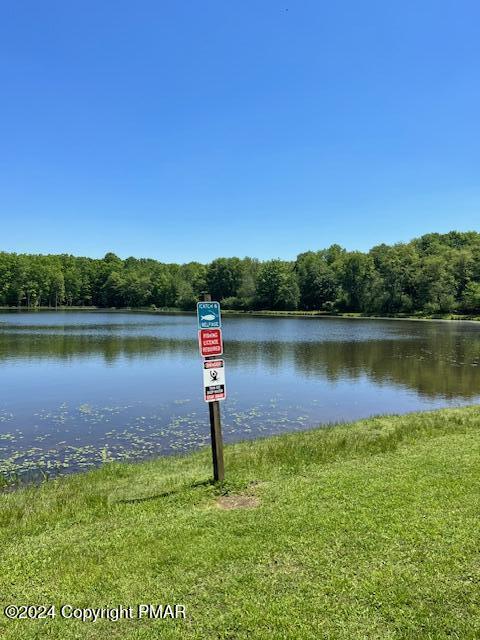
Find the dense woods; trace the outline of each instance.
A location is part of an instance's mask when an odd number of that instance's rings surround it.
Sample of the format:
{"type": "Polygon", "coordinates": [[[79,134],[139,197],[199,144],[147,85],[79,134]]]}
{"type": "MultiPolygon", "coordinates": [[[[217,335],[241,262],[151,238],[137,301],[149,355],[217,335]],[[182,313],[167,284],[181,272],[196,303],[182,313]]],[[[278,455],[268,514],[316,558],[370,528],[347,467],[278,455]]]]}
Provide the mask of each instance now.
{"type": "Polygon", "coordinates": [[[217,258],[207,265],[195,262],[180,265],[130,257],[124,260],[109,252],[101,259],[61,255],[34,255],[0,252],[0,305],[35,308],[41,306],[146,307],[192,309],[201,291],[208,290],[225,308],[243,310],[253,309],[346,311],[372,313],[480,313],[480,232],[452,232],[445,234],[427,234],[408,243],[375,246],[367,253],[347,251],[336,244],[326,249],[301,253],[295,261],[272,260],[262,261],[251,258],[217,258]]]}

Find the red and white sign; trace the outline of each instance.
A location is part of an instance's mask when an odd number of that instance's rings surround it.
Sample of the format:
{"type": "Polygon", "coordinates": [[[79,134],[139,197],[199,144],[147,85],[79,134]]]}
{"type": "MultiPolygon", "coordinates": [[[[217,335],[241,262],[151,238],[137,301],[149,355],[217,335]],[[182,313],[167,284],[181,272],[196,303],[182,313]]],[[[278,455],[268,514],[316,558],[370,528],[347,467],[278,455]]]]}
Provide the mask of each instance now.
{"type": "Polygon", "coordinates": [[[210,402],[220,400],[224,400],[226,396],[224,359],[219,359],[217,360],[208,360],[204,361],[203,366],[204,392],[204,398],[206,402],[210,402]]]}
{"type": "Polygon", "coordinates": [[[223,347],[222,330],[216,328],[214,329],[202,329],[198,331],[200,354],[204,357],[223,355],[223,347]]]}

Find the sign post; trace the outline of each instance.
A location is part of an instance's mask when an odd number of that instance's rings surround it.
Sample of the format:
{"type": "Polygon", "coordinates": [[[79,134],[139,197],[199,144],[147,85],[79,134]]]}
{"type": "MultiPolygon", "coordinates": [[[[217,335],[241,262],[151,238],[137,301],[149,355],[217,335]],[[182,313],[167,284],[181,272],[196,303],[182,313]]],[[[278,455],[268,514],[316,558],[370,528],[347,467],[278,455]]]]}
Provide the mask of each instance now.
{"type": "Polygon", "coordinates": [[[197,305],[198,328],[200,353],[205,359],[203,364],[204,384],[204,399],[209,403],[209,411],[214,481],[224,481],[223,437],[222,436],[219,399],[225,399],[225,386],[224,361],[217,357],[223,353],[223,345],[221,329],[221,320],[220,303],[211,301],[211,294],[203,293],[201,301],[197,305]]]}

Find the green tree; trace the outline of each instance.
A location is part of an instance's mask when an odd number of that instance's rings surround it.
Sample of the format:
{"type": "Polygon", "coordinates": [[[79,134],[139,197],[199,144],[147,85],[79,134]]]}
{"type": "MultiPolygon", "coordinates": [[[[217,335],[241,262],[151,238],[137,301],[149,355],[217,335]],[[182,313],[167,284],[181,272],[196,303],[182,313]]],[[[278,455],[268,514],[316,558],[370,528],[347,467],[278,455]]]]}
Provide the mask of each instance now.
{"type": "Polygon", "coordinates": [[[456,306],[455,293],[455,280],[452,271],[448,267],[443,257],[431,254],[426,256],[421,265],[418,275],[418,284],[417,307],[428,313],[450,312],[454,310],[456,306]]]}
{"type": "Polygon", "coordinates": [[[391,247],[383,244],[372,249],[369,254],[373,259],[376,272],[379,276],[377,304],[379,310],[386,313],[409,312],[413,310],[413,299],[416,294],[416,278],[419,265],[419,257],[415,248],[411,245],[398,244],[391,247]]]}
{"type": "Polygon", "coordinates": [[[466,286],[465,290],[463,294],[462,306],[464,310],[470,313],[480,313],[480,283],[471,281],[466,286]]]}
{"type": "Polygon", "coordinates": [[[177,291],[176,306],[184,310],[194,310],[196,306],[198,299],[198,295],[194,293],[193,288],[191,284],[183,280],[178,283],[177,291]]]}
{"type": "Polygon", "coordinates": [[[206,282],[208,290],[214,300],[221,300],[226,297],[233,296],[237,296],[238,291],[242,281],[242,264],[239,258],[235,257],[231,258],[219,258],[213,261],[208,267],[206,277],[206,282]]]}
{"type": "Polygon", "coordinates": [[[193,294],[197,301],[202,291],[205,291],[207,286],[206,282],[207,274],[207,267],[201,263],[195,262],[190,262],[180,266],[179,275],[182,281],[190,286],[193,294]]]}
{"type": "Polygon", "coordinates": [[[326,302],[333,302],[337,299],[339,292],[339,284],[331,263],[327,262],[326,251],[319,251],[317,252],[308,252],[300,254],[297,258],[295,266],[300,293],[300,301],[301,307],[308,310],[313,309],[321,309],[326,302]]]}
{"type": "Polygon", "coordinates": [[[342,258],[340,266],[340,281],[342,289],[340,304],[345,310],[352,311],[368,311],[375,310],[376,302],[376,294],[380,286],[379,277],[375,270],[374,262],[371,256],[362,253],[357,251],[345,254],[342,258]]]}
{"type": "Polygon", "coordinates": [[[258,271],[256,283],[256,305],[260,308],[275,310],[280,310],[297,309],[300,298],[300,292],[293,268],[292,264],[279,260],[272,260],[262,263],[258,271]]]}

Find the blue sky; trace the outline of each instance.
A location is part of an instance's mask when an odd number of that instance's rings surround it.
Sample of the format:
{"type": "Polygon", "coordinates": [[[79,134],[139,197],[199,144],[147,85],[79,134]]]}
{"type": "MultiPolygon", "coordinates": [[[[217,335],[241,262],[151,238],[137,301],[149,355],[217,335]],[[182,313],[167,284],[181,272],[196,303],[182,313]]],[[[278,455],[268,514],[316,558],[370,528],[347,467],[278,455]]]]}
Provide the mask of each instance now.
{"type": "Polygon", "coordinates": [[[153,257],[167,261],[210,260],[220,255],[293,258],[299,252],[339,243],[349,249],[366,249],[381,242],[403,241],[430,231],[480,229],[480,4],[475,0],[370,1],[270,0],[53,1],[20,0],[0,3],[0,249],[21,252],[62,252],[99,257],[111,250],[122,256],[153,257]]]}

